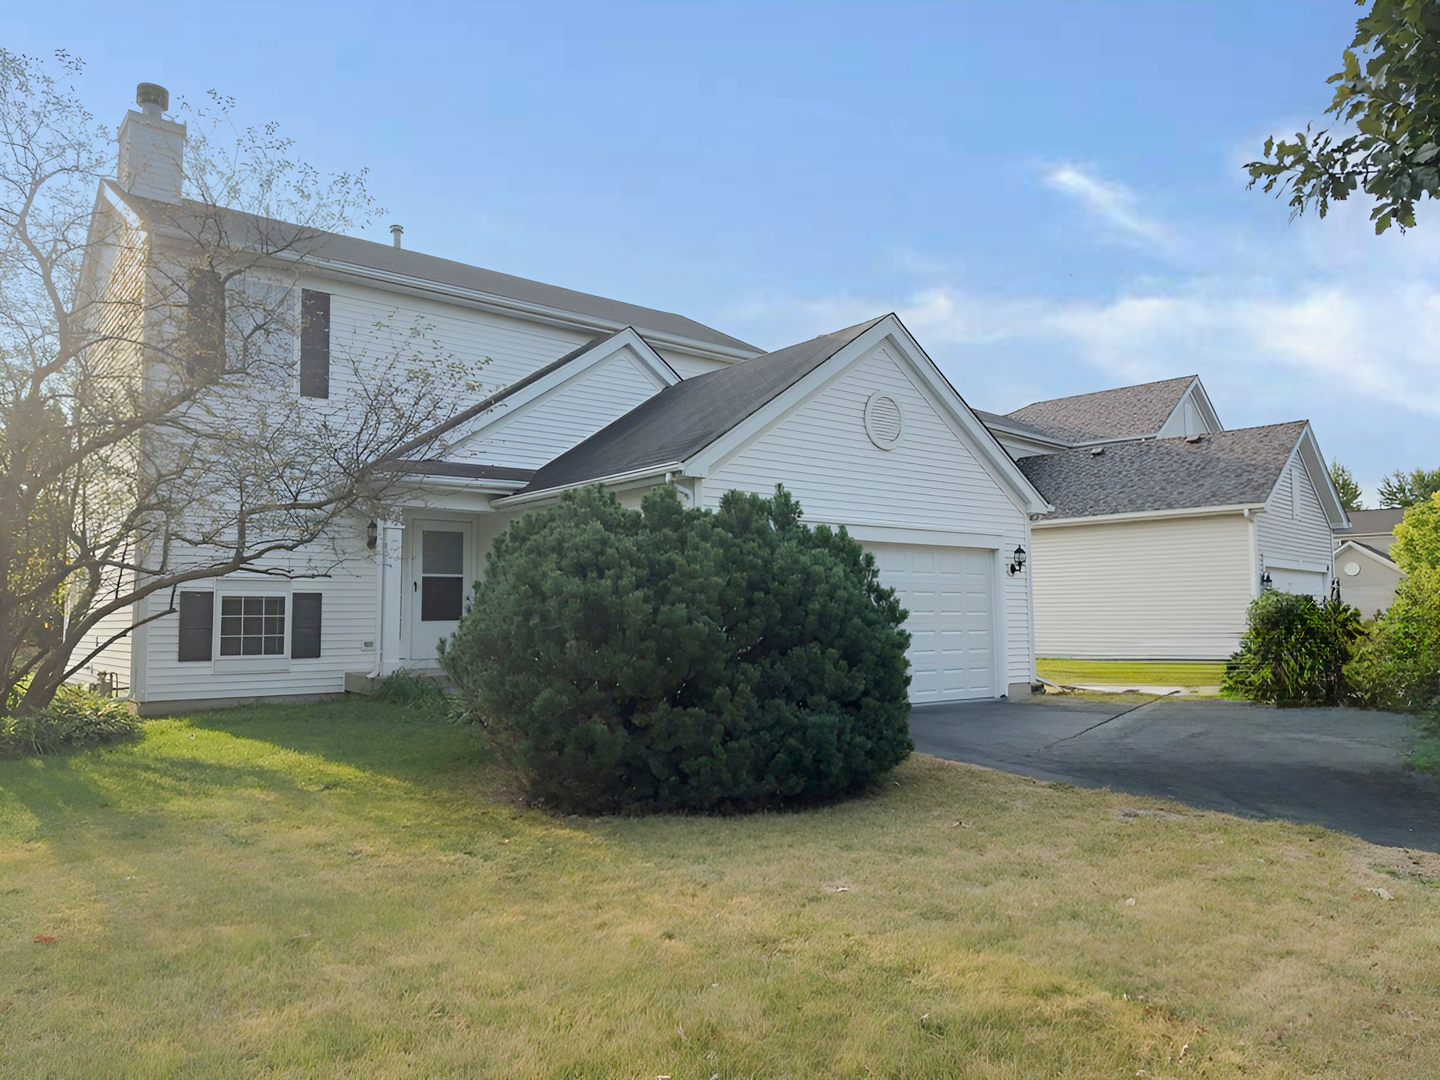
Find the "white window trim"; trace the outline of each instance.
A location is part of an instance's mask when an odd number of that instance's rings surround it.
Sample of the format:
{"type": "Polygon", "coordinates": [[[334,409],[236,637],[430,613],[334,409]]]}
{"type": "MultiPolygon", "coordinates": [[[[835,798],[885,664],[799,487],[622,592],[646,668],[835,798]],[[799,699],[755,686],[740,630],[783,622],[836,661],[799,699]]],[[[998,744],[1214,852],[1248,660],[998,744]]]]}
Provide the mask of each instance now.
{"type": "Polygon", "coordinates": [[[289,581],[278,582],[258,579],[229,581],[222,579],[216,581],[212,633],[212,672],[277,672],[290,670],[291,662],[290,652],[293,627],[293,584],[289,581]],[[282,597],[285,601],[284,655],[254,656],[222,656],[220,650],[220,631],[222,619],[223,598],[248,597],[282,597]]]}

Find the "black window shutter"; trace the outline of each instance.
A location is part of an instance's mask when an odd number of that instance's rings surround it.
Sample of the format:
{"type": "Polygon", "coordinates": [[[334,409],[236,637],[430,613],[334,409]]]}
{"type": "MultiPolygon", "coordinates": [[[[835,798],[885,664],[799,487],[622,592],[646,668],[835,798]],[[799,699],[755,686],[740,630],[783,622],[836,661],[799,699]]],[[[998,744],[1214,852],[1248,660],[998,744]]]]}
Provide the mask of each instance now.
{"type": "Polygon", "coordinates": [[[210,661],[212,657],[214,594],[208,591],[182,591],[179,595],[179,638],[178,661],[210,661]]]}
{"type": "Polygon", "coordinates": [[[302,308],[300,378],[300,396],[315,398],[328,398],[330,367],[330,294],[311,290],[302,290],[301,304],[302,308]]]}
{"type": "Polygon", "coordinates": [[[191,376],[198,378],[215,377],[225,373],[225,299],[224,284],[220,274],[214,270],[196,269],[189,273],[187,281],[187,333],[189,352],[188,362],[191,376]]]}
{"type": "Polygon", "coordinates": [[[303,658],[316,658],[321,656],[322,593],[297,593],[292,594],[292,626],[291,657],[296,659],[303,658]]]}

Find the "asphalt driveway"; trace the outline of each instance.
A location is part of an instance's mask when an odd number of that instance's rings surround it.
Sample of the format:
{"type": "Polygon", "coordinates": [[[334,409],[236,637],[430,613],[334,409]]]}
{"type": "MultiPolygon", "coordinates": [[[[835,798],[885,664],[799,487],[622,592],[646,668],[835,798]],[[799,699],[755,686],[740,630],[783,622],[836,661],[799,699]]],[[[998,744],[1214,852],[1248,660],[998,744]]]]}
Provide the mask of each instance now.
{"type": "Polygon", "coordinates": [[[1380,845],[1440,850],[1440,784],[1406,765],[1414,727],[1409,717],[1347,709],[1280,709],[1217,701],[1161,700],[1118,716],[1129,704],[1104,702],[995,702],[916,706],[911,713],[911,733],[919,752],[1041,778],[1175,799],[1195,806],[1250,816],[1283,818],[1348,831],[1380,845]]]}

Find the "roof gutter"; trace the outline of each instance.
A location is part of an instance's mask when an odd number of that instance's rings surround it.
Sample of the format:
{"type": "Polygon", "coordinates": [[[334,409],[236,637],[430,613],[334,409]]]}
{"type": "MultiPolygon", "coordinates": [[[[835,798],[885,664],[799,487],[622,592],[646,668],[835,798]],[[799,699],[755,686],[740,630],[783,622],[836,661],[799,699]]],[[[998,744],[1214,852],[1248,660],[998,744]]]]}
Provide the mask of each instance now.
{"type": "Polygon", "coordinates": [[[668,477],[672,474],[683,475],[680,462],[673,461],[669,463],[639,468],[621,473],[592,478],[529,492],[524,492],[493,500],[492,505],[498,508],[530,504],[558,496],[567,491],[598,485],[611,486],[617,484],[656,477],[668,477]]]}
{"type": "Polygon", "coordinates": [[[1032,523],[1032,529],[1151,520],[1170,518],[1180,518],[1242,514],[1248,516],[1251,512],[1264,510],[1264,503],[1234,504],[1211,507],[1198,507],[1141,511],[1040,520],[1032,523]]]}

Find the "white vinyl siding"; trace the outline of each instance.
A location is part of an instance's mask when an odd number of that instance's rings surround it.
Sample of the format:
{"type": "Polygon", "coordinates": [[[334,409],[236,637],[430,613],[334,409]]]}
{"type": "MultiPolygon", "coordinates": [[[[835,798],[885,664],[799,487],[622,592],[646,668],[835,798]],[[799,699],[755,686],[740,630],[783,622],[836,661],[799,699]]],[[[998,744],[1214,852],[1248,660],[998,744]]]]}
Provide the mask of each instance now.
{"type": "MultiPolygon", "coordinates": [[[[354,528],[336,532],[335,543],[316,544],[313,550],[274,554],[259,565],[297,573],[310,572],[329,575],[285,581],[261,579],[255,573],[231,575],[218,581],[220,596],[263,595],[286,597],[286,628],[284,656],[223,657],[217,644],[212,661],[178,661],[178,615],[171,614],[150,624],[146,631],[145,690],[142,699],[145,703],[331,693],[343,692],[345,672],[368,671],[374,661],[373,643],[376,632],[374,556],[365,546],[364,523],[356,522],[354,528]],[[293,592],[319,593],[322,597],[322,654],[316,658],[294,659],[289,656],[293,592]],[[336,565],[337,548],[343,559],[336,565]]],[[[218,583],[212,579],[187,583],[185,589],[214,590],[218,583]]],[[[169,592],[149,598],[150,610],[164,610],[169,592]]],[[[218,599],[213,614],[218,629],[223,612],[218,599]]]]}
{"type": "MultiPolygon", "coordinates": [[[[1028,519],[979,459],[882,344],[740,451],[703,481],[702,505],[713,508],[729,488],[770,495],[779,482],[798,498],[808,521],[838,524],[933,529],[959,534],[984,534],[1001,536],[1001,552],[1028,543],[1028,519]],[[891,395],[904,411],[904,434],[892,450],[881,450],[867,436],[864,423],[865,402],[879,390],[891,395]]],[[[1001,641],[1007,683],[1029,682],[1033,674],[1029,618],[1029,572],[1005,577],[1001,584],[1003,637],[1001,641]]]]}
{"type": "Polygon", "coordinates": [[[460,433],[445,454],[447,460],[536,470],[654,395],[662,387],[640,364],[628,347],[609,360],[539,399],[521,406],[508,416],[504,404],[478,422],[492,424],[491,428],[467,439],[460,433]]]}
{"type": "MultiPolygon", "coordinates": [[[[661,356],[682,379],[688,379],[715,370],[730,366],[730,363],[703,358],[671,350],[656,349],[661,356]]],[[[639,332],[644,336],[644,330],[639,332]]]]}
{"type": "MultiPolygon", "coordinates": [[[[1287,466],[1264,509],[1257,518],[1258,553],[1274,576],[1275,567],[1328,574],[1332,559],[1333,533],[1307,471],[1297,457],[1287,466]]],[[[1328,575],[1324,586],[1328,587],[1328,575]]]]}
{"type": "Polygon", "coordinates": [[[1336,553],[1335,576],[1339,583],[1342,600],[1358,609],[1365,618],[1371,618],[1389,608],[1394,598],[1394,591],[1402,576],[1396,568],[1385,564],[1363,552],[1347,549],[1336,553]],[[1358,574],[1349,575],[1345,569],[1350,563],[1358,567],[1358,574]]]}
{"type": "Polygon", "coordinates": [[[1035,595],[1036,652],[1038,656],[1097,659],[1225,659],[1237,648],[1252,595],[1249,522],[1239,514],[1035,528],[1032,539],[1032,556],[1026,573],[1032,576],[1035,595]]]}

